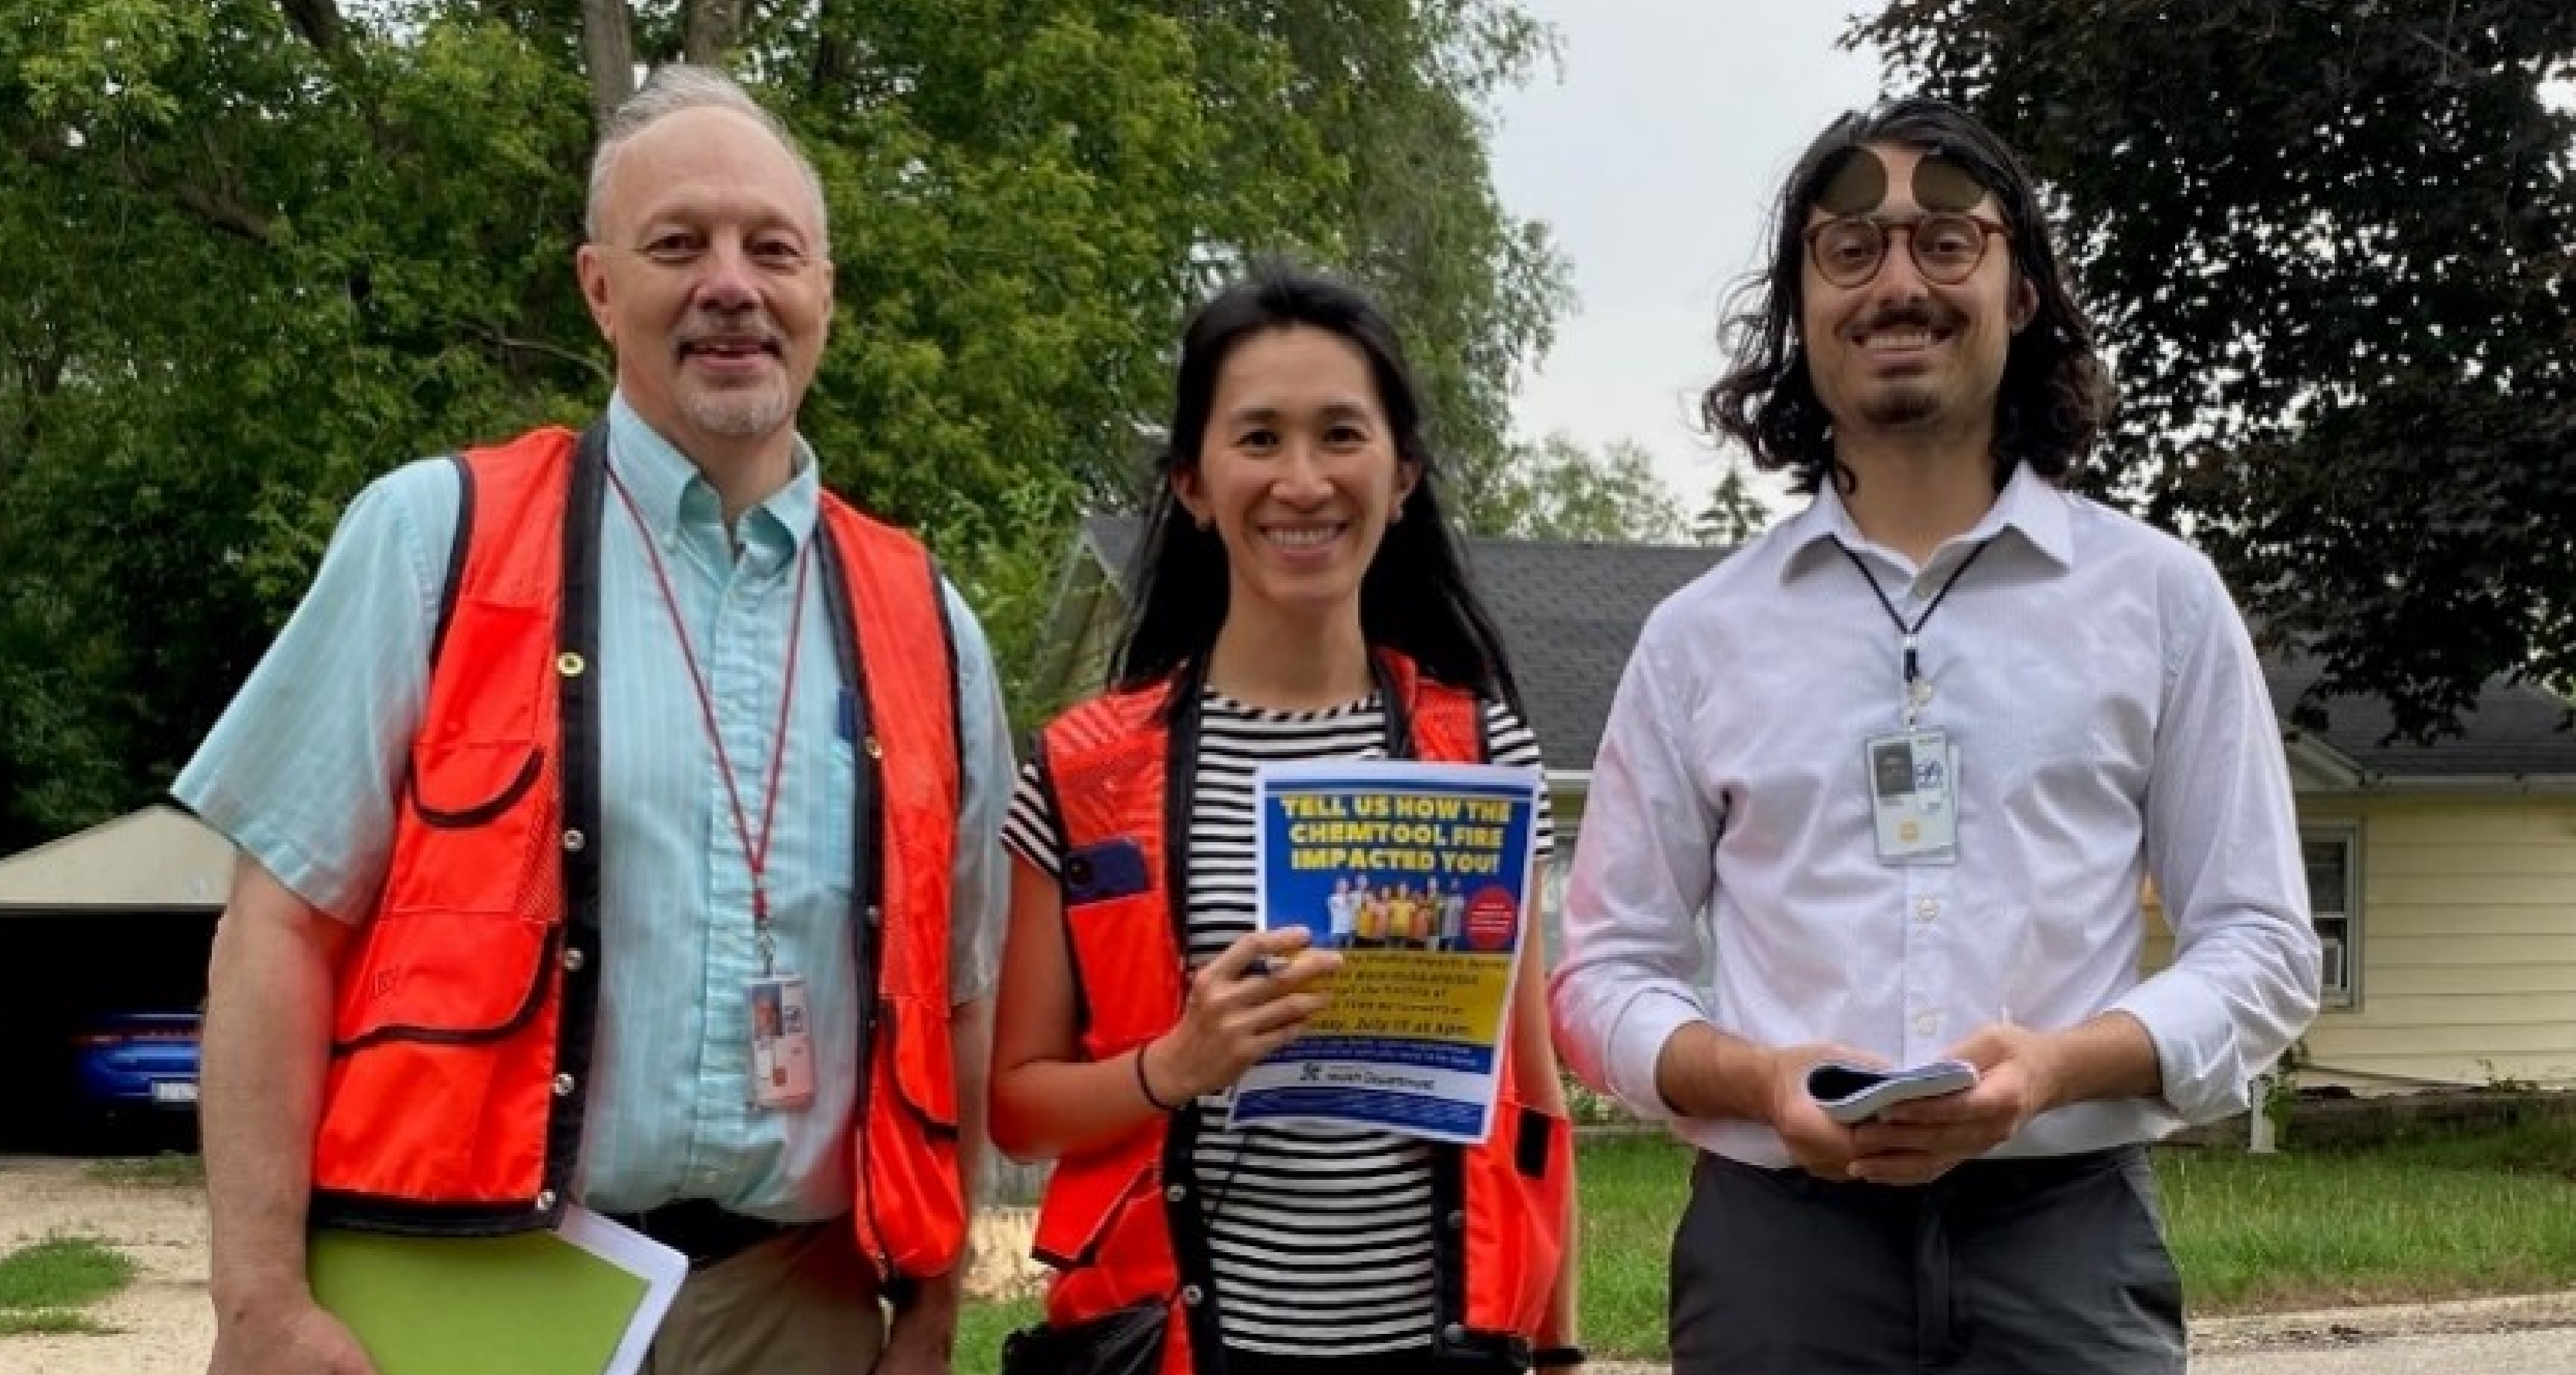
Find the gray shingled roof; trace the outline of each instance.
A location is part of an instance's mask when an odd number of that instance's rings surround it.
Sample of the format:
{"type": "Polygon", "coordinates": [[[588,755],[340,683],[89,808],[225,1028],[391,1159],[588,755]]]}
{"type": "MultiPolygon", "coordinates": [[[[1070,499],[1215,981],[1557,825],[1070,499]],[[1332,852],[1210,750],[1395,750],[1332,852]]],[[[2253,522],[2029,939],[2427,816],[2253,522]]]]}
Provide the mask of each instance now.
{"type": "MultiPolygon", "coordinates": [[[[1712,548],[1477,538],[1468,541],[1471,571],[1508,644],[1534,728],[1556,768],[1588,769],[1628,651],[1650,610],[1725,554],[1712,548]]],[[[2460,735],[2426,746],[2382,744],[2392,717],[2377,699],[2344,697],[2329,700],[2326,729],[2314,734],[2362,771],[2391,779],[2576,778],[2576,733],[2568,728],[2565,703],[2540,688],[2494,683],[2483,690],[2460,735]]],[[[1122,590],[1143,523],[1133,516],[1094,516],[1084,522],[1083,542],[1122,590]]],[[[2265,667],[2276,709],[2283,714],[2318,677],[2314,664],[2276,659],[2265,667]]]]}
{"type": "MultiPolygon", "coordinates": [[[[2509,685],[2499,680],[2487,683],[2464,718],[2461,733],[2424,745],[2381,743],[2392,731],[2393,715],[2384,702],[2374,697],[2343,696],[2327,700],[2328,724],[2320,734],[2339,753],[2365,772],[2395,779],[2430,780],[2482,778],[2576,778],[2576,732],[2570,732],[2567,703],[2545,690],[2531,685],[2509,685]]],[[[2264,670],[2277,713],[2288,721],[2290,707],[2320,676],[2318,665],[2304,659],[2269,659],[2264,670]]]]}

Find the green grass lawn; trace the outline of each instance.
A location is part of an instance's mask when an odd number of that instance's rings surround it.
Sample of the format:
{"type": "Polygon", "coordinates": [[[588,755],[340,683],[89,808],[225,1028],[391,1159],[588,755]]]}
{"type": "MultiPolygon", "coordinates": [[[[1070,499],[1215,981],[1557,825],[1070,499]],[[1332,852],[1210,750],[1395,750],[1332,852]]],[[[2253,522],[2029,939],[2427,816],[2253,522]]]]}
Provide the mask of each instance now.
{"type": "Polygon", "coordinates": [[[22,1333],[95,1332],[103,1329],[78,1310],[117,1291],[131,1280],[135,1268],[128,1258],[90,1237],[54,1237],[0,1256],[0,1335],[22,1333]]]}
{"type": "MultiPolygon", "coordinates": [[[[2410,1140],[2377,1147],[2253,1156],[2226,1150],[2161,1149],[2155,1161],[2172,1242],[2195,1314],[2576,1288],[2576,1122],[2531,1123],[2484,1134],[2410,1140]]],[[[1583,1331],[1586,1347],[1609,1358],[1656,1359],[1664,1355],[1666,1265],[1671,1233],[1687,1195],[1688,1152],[1667,1137],[1637,1136],[1588,1141],[1579,1155],[1583,1331]]],[[[1038,1318],[1034,1299],[969,1306],[960,1325],[957,1370],[995,1370],[1001,1336],[1038,1318]]]]}
{"type": "Polygon", "coordinates": [[[1000,1348],[1004,1337],[1011,1331],[1039,1322],[1042,1312],[1040,1302],[1034,1297],[995,1303],[969,1302],[962,1308],[951,1369],[958,1372],[997,1371],[1000,1367],[1000,1348]]]}
{"type": "Polygon", "coordinates": [[[2557,1289],[2576,1285],[2576,1123],[2562,1120],[2478,1135],[2418,1140],[2372,1149],[2302,1152],[2271,1156],[2180,1150],[2159,1152],[2158,1173],[2177,1256],[2195,1311],[2228,1312],[2557,1289]]]}

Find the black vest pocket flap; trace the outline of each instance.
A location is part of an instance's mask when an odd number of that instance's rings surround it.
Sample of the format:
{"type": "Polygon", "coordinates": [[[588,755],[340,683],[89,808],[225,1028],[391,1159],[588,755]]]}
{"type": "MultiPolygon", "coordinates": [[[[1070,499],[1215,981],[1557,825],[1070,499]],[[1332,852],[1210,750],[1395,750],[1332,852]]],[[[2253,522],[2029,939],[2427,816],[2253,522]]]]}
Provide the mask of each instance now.
{"type": "Polygon", "coordinates": [[[526,796],[543,774],[544,751],[524,741],[487,744],[456,744],[433,750],[415,749],[406,791],[412,810],[424,824],[441,829],[465,829],[489,824],[526,796]]]}
{"type": "Polygon", "coordinates": [[[342,980],[333,1051],[343,1055],[384,1040],[476,1045],[505,1036],[524,1025],[542,1007],[558,926],[529,917],[472,913],[387,911],[370,924],[359,958],[342,980]]]}

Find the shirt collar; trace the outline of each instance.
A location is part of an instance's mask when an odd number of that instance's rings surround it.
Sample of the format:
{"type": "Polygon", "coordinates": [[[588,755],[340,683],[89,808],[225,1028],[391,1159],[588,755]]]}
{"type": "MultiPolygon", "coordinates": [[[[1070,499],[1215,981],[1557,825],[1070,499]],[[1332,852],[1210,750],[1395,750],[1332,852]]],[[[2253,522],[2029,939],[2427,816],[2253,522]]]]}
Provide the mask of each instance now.
{"type": "MultiPolygon", "coordinates": [[[[634,411],[621,392],[613,396],[608,407],[610,463],[657,538],[670,540],[697,526],[721,526],[721,499],[693,462],[634,411]]],[[[736,529],[747,549],[772,554],[781,564],[798,551],[814,529],[819,515],[819,472],[813,453],[800,435],[796,440],[792,475],[785,486],[742,514],[736,529]]]]}
{"type": "MultiPolygon", "coordinates": [[[[2063,568],[2074,563],[2068,495],[2033,472],[2027,464],[2016,464],[2002,492],[1974,526],[1948,543],[1952,546],[1975,545],[2013,530],[2033,548],[2063,568]]],[[[1829,477],[1806,508],[1791,517],[1784,531],[1787,541],[1779,569],[1784,583],[1816,562],[1820,550],[1830,557],[1833,541],[1855,549],[1867,544],[1829,477]]]]}

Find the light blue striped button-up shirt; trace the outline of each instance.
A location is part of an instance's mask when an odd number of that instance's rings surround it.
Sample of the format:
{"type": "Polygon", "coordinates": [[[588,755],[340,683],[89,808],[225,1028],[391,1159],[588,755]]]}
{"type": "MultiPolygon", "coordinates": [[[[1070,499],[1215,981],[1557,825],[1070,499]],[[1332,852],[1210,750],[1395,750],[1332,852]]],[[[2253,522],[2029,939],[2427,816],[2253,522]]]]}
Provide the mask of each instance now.
{"type": "MultiPolygon", "coordinates": [[[[636,523],[612,490],[602,511],[600,644],[603,897],[602,1033],[591,1070],[581,1189],[591,1207],[627,1212],[690,1197],[785,1222],[834,1216],[853,1199],[845,1132],[854,1102],[857,1022],[850,910],[855,760],[837,731],[838,671],[820,579],[809,576],[767,876],[778,969],[807,979],[818,1089],[810,1108],[774,1112],[750,1105],[748,982],[759,974],[747,860],[678,637],[636,523]]],[[[354,922],[370,911],[387,869],[398,784],[423,710],[429,645],[460,502],[452,464],[427,459],[381,477],[350,504],[306,599],[172,790],[317,909],[354,922]]],[[[738,518],[736,557],[715,491],[619,398],[610,403],[610,460],[658,547],[755,834],[779,714],[797,558],[819,520],[819,478],[805,449],[790,484],[738,518]]],[[[993,982],[1008,879],[997,837],[1013,771],[996,676],[982,629],[951,587],[965,765],[952,920],[955,998],[984,997],[993,982]]]]}

